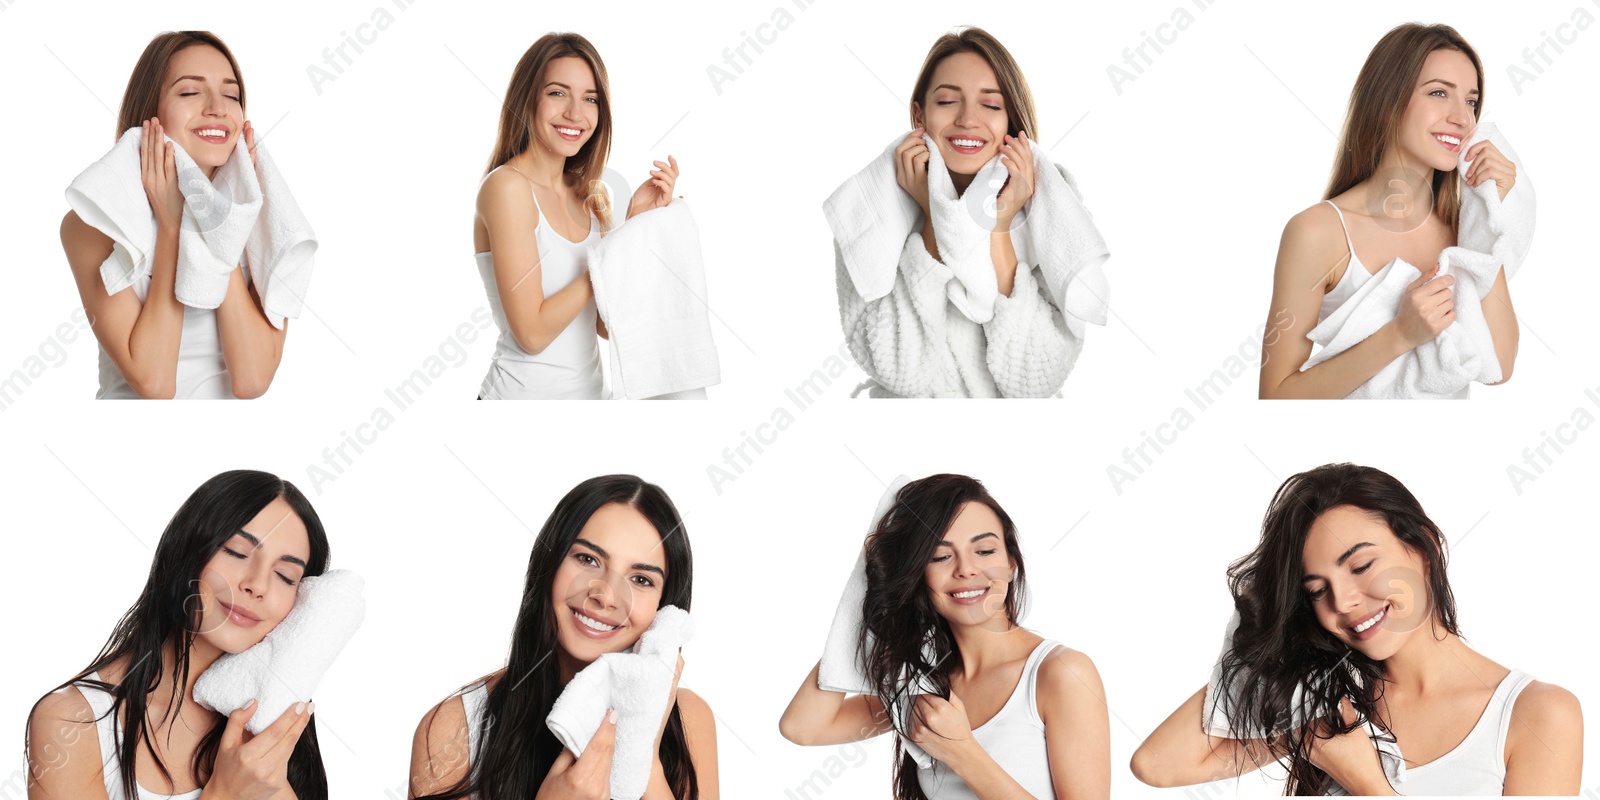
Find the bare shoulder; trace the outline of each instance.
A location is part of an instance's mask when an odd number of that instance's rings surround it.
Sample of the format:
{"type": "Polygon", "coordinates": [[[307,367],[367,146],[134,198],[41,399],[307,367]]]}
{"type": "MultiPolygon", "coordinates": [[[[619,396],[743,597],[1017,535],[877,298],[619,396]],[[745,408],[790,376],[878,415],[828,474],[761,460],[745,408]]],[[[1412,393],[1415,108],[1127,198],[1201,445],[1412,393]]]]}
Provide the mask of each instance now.
{"type": "Polygon", "coordinates": [[[1082,652],[1065,646],[1057,646],[1046,656],[1039,669],[1037,687],[1041,700],[1048,704],[1053,701],[1069,702],[1086,697],[1085,692],[1097,698],[1103,698],[1103,688],[1101,679],[1091,658],[1082,652]]]}
{"type": "Polygon", "coordinates": [[[1558,685],[1534,680],[1526,686],[1516,699],[1513,709],[1513,718],[1517,724],[1513,726],[1513,735],[1518,727],[1531,729],[1541,739],[1551,735],[1565,739],[1581,735],[1583,725],[1579,700],[1572,692],[1558,685]]]}
{"type": "Polygon", "coordinates": [[[1282,242],[1284,248],[1306,249],[1313,253],[1346,249],[1343,230],[1338,211],[1326,202],[1319,202],[1292,216],[1284,227],[1282,242]]]}
{"type": "Polygon", "coordinates": [[[38,702],[29,716],[27,740],[30,782],[39,786],[50,796],[92,796],[100,782],[102,760],[93,710],[81,692],[70,686],[47,695],[38,702]]]}
{"type": "Polygon", "coordinates": [[[68,211],[61,222],[59,233],[63,248],[74,270],[90,267],[97,269],[114,247],[112,239],[80,218],[75,211],[68,211]]]}
{"type": "MultiPolygon", "coordinates": [[[[439,742],[454,743],[464,743],[469,740],[468,721],[464,699],[465,691],[458,691],[429,709],[423,716],[417,728],[414,740],[414,748],[423,752],[439,750],[439,742]]],[[[479,679],[490,689],[505,672],[501,670],[479,679]]]]}
{"type": "Polygon", "coordinates": [[[707,702],[700,696],[688,688],[680,686],[677,693],[677,706],[686,728],[714,729],[714,715],[707,702]]]}
{"type": "Polygon", "coordinates": [[[30,738],[37,738],[42,734],[48,736],[54,731],[66,730],[85,725],[93,725],[95,720],[92,708],[81,692],[70,686],[51,693],[42,698],[34,708],[29,718],[30,738]]]}
{"type": "Polygon", "coordinates": [[[510,211],[519,214],[531,213],[537,214],[536,205],[533,199],[531,184],[526,177],[503,165],[490,172],[481,182],[477,198],[477,207],[479,214],[486,216],[493,213],[510,211]]]}

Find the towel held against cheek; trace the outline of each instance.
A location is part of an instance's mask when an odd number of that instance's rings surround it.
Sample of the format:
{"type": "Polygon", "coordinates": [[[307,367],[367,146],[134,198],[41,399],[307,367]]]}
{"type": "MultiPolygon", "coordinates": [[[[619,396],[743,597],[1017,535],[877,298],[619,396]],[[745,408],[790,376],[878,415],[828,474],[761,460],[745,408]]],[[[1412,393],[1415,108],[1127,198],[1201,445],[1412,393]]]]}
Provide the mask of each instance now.
{"type": "Polygon", "coordinates": [[[621,800],[639,800],[647,787],[655,753],[655,740],[671,696],[680,648],[694,635],[694,623],[688,612],[671,605],[660,607],[652,624],[628,652],[605,654],[576,674],[557,699],[545,723],[564,747],[580,757],[610,708],[618,713],[610,781],[611,797],[621,800]]]}
{"type": "Polygon", "coordinates": [[[589,275],[594,291],[597,309],[607,328],[611,348],[610,371],[613,399],[705,399],[704,388],[720,383],[720,365],[709,322],[705,274],[696,224],[687,202],[677,198],[668,205],[636,215],[587,249],[589,275]]]}
{"type": "MultiPolygon", "coordinates": [[[[1439,275],[1452,275],[1456,320],[1436,337],[1395,359],[1348,396],[1357,399],[1438,398],[1453,396],[1473,382],[1491,384],[1502,380],[1502,373],[1482,304],[1503,265],[1508,280],[1521,267],[1531,243],[1535,213],[1534,191],[1524,171],[1519,169],[1518,179],[1502,202],[1495,180],[1487,180],[1477,186],[1462,185],[1457,245],[1443,249],[1438,259],[1439,275]]],[[[1423,273],[1398,257],[1358,288],[1355,294],[1307,334],[1320,348],[1300,369],[1305,371],[1355,346],[1396,317],[1408,286],[1423,273]]],[[[1464,176],[1471,166],[1464,158],[1472,146],[1487,138],[1512,163],[1520,163],[1517,155],[1492,122],[1482,122],[1461,152],[1457,170],[1464,176]]]]}
{"type": "MultiPolygon", "coordinates": [[[[180,147],[173,145],[178,185],[184,196],[184,209],[179,231],[179,251],[174,294],[183,305],[203,309],[217,308],[225,297],[232,270],[239,264],[260,298],[265,315],[276,328],[283,329],[285,318],[299,317],[310,281],[317,240],[262,142],[257,145],[255,162],[241,135],[230,158],[211,177],[180,147]]],[[[113,250],[99,270],[108,295],[115,294],[151,274],[157,228],[142,181],[140,150],[142,130],[134,127],[123,134],[112,150],[77,176],[67,188],[66,200],[81,219],[113,240],[113,250]]]]}
{"type": "MultiPolygon", "coordinates": [[[[1234,683],[1224,688],[1222,684],[1222,657],[1232,649],[1234,635],[1242,620],[1236,610],[1229,622],[1205,692],[1202,710],[1202,728],[1209,736],[1230,739],[1235,737],[1228,711],[1240,702],[1243,693],[1238,683],[1253,680],[1254,676],[1234,676],[1234,683]]],[[[1379,754],[1383,769],[1391,785],[1399,790],[1405,778],[1405,761],[1397,744],[1391,736],[1383,734],[1371,720],[1366,720],[1364,729],[1379,754]]],[[[1291,701],[1291,725],[1297,729],[1306,726],[1306,721],[1300,712],[1305,688],[1297,685],[1291,701]]],[[[1259,728],[1240,732],[1247,738],[1261,739],[1283,734],[1284,730],[1265,731],[1259,728]]]]}
{"type": "Polygon", "coordinates": [[[317,686],[364,618],[363,578],[349,570],[331,570],[321,575],[301,579],[292,610],[262,641],[239,653],[223,655],[199,676],[193,691],[198,704],[226,715],[256,699],[259,703],[246,727],[257,735],[278,719],[292,704],[311,700],[317,686]]]}
{"type": "MultiPolygon", "coordinates": [[[[858,557],[843,591],[828,633],[818,673],[818,686],[824,691],[876,695],[877,691],[866,675],[859,645],[864,619],[864,605],[867,587],[864,550],[858,557]]],[[[891,482],[875,509],[869,531],[876,530],[880,522],[892,508],[898,491],[911,481],[908,476],[901,475],[891,482]]],[[[925,751],[909,739],[899,737],[905,752],[913,758],[919,769],[932,769],[934,760],[925,751]]],[[[913,710],[911,702],[903,702],[888,710],[901,729],[908,729],[913,710]]],[[[936,693],[936,688],[922,675],[910,688],[907,696],[936,693]]],[[[869,632],[868,645],[873,640],[869,632]]]]}
{"type": "MultiPolygon", "coordinates": [[[[1109,289],[1103,269],[1110,253],[1066,170],[1054,163],[1039,143],[1032,143],[1036,187],[1009,231],[1019,265],[1041,267],[1050,298],[1062,312],[1071,334],[1084,339],[1088,324],[1106,325],[1109,289]]],[[[891,293],[901,251],[908,236],[920,227],[923,212],[896,180],[895,149],[905,138],[897,137],[880,156],[847,180],[825,201],[824,212],[855,290],[868,303],[891,293]]],[[[992,319],[999,292],[989,247],[995,221],[996,199],[1009,174],[997,155],[976,174],[965,193],[958,195],[935,141],[924,135],[928,148],[929,212],[942,262],[956,275],[946,288],[949,301],[967,318],[982,325],[992,319]]]]}

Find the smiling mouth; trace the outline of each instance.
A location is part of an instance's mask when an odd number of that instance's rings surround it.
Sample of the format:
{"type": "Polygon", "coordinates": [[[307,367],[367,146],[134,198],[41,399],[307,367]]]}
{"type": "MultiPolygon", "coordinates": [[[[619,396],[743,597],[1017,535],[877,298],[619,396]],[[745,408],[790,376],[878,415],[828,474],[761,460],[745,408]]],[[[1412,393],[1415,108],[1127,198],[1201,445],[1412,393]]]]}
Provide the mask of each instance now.
{"type": "Polygon", "coordinates": [[[1434,133],[1433,136],[1443,147],[1451,152],[1458,152],[1462,142],[1462,138],[1454,135],[1442,133],[1434,133]]]}
{"type": "Polygon", "coordinates": [[[218,600],[218,604],[225,613],[228,620],[243,627],[253,627],[260,622],[260,618],[244,610],[223,601],[218,600]]]}
{"type": "Polygon", "coordinates": [[[1390,610],[1391,606],[1387,604],[1377,612],[1366,619],[1353,626],[1346,627],[1358,638],[1367,638],[1364,634],[1375,629],[1377,625],[1385,619],[1390,610]]]}
{"type": "Polygon", "coordinates": [[[193,130],[194,135],[206,142],[216,144],[225,143],[230,135],[228,129],[220,127],[201,127],[193,130]]]}
{"type": "Polygon", "coordinates": [[[974,137],[958,136],[956,137],[950,137],[946,140],[959,152],[966,153],[976,152],[987,144],[986,140],[974,137]]]}
{"type": "Polygon", "coordinates": [[[972,605],[979,602],[991,592],[989,587],[967,589],[946,593],[955,603],[963,605],[972,605]]]}
{"type": "Polygon", "coordinates": [[[569,141],[575,141],[582,137],[583,129],[561,126],[553,126],[557,133],[565,139],[569,141]]]}
{"type": "Polygon", "coordinates": [[[589,636],[603,638],[621,629],[621,625],[612,624],[585,614],[577,610],[568,608],[580,632],[589,636]]]}

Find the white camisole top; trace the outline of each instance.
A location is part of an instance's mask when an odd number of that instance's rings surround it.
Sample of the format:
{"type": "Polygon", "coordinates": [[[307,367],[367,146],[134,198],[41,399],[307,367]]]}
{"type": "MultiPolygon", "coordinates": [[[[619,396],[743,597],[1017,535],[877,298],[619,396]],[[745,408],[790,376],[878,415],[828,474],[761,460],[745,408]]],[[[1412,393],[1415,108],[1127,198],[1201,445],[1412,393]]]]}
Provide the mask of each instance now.
{"type": "MultiPolygon", "coordinates": [[[[996,715],[972,731],[974,739],[1011,777],[1035,798],[1055,798],[1055,793],[1049,767],[1044,725],[1037,706],[1037,674],[1045,658],[1062,644],[1047,639],[1037,646],[1028,659],[1013,693],[996,715]]],[[[977,796],[965,781],[936,759],[931,769],[918,770],[917,776],[920,787],[929,800],[977,800],[977,796]]]]}
{"type": "MultiPolygon", "coordinates": [[[[222,355],[215,310],[191,308],[185,305],[176,374],[175,399],[233,399],[231,379],[222,355]]],[[[96,399],[138,399],[139,395],[135,392],[103,348],[98,348],[99,384],[96,399]]],[[[147,301],[151,277],[147,275],[133,282],[132,288],[141,302],[147,301]]]]}
{"type": "MultiPolygon", "coordinates": [[[[119,736],[119,725],[111,713],[113,697],[98,688],[90,685],[76,684],[76,688],[88,703],[95,717],[107,796],[111,800],[124,800],[125,796],[121,775],[121,765],[116,753],[115,744],[119,736]]],[[[138,800],[196,800],[202,795],[202,789],[198,788],[190,792],[174,795],[159,794],[148,790],[141,786],[136,786],[136,796],[138,800]]],[[[97,672],[86,677],[90,680],[100,680],[97,672]]]]}

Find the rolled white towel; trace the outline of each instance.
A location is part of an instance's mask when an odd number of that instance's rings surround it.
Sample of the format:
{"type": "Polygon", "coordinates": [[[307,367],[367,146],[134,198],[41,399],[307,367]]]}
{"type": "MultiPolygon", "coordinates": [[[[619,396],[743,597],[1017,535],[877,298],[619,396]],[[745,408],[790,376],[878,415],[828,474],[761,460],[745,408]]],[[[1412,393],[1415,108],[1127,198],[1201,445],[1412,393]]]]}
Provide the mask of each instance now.
{"type": "Polygon", "coordinates": [[[260,733],[294,703],[311,700],[317,686],[364,618],[363,578],[349,570],[333,570],[302,579],[291,611],[261,642],[239,653],[221,656],[199,676],[193,691],[197,703],[225,715],[257,699],[258,705],[246,727],[253,733],[260,733]]]}
{"type": "Polygon", "coordinates": [[[652,624],[628,652],[605,654],[576,674],[557,699],[545,723],[566,748],[580,757],[609,709],[615,709],[618,715],[610,781],[611,796],[617,800],[639,800],[647,787],[654,756],[655,738],[671,695],[679,650],[694,634],[694,623],[688,612],[671,605],[660,607],[652,624]]]}

